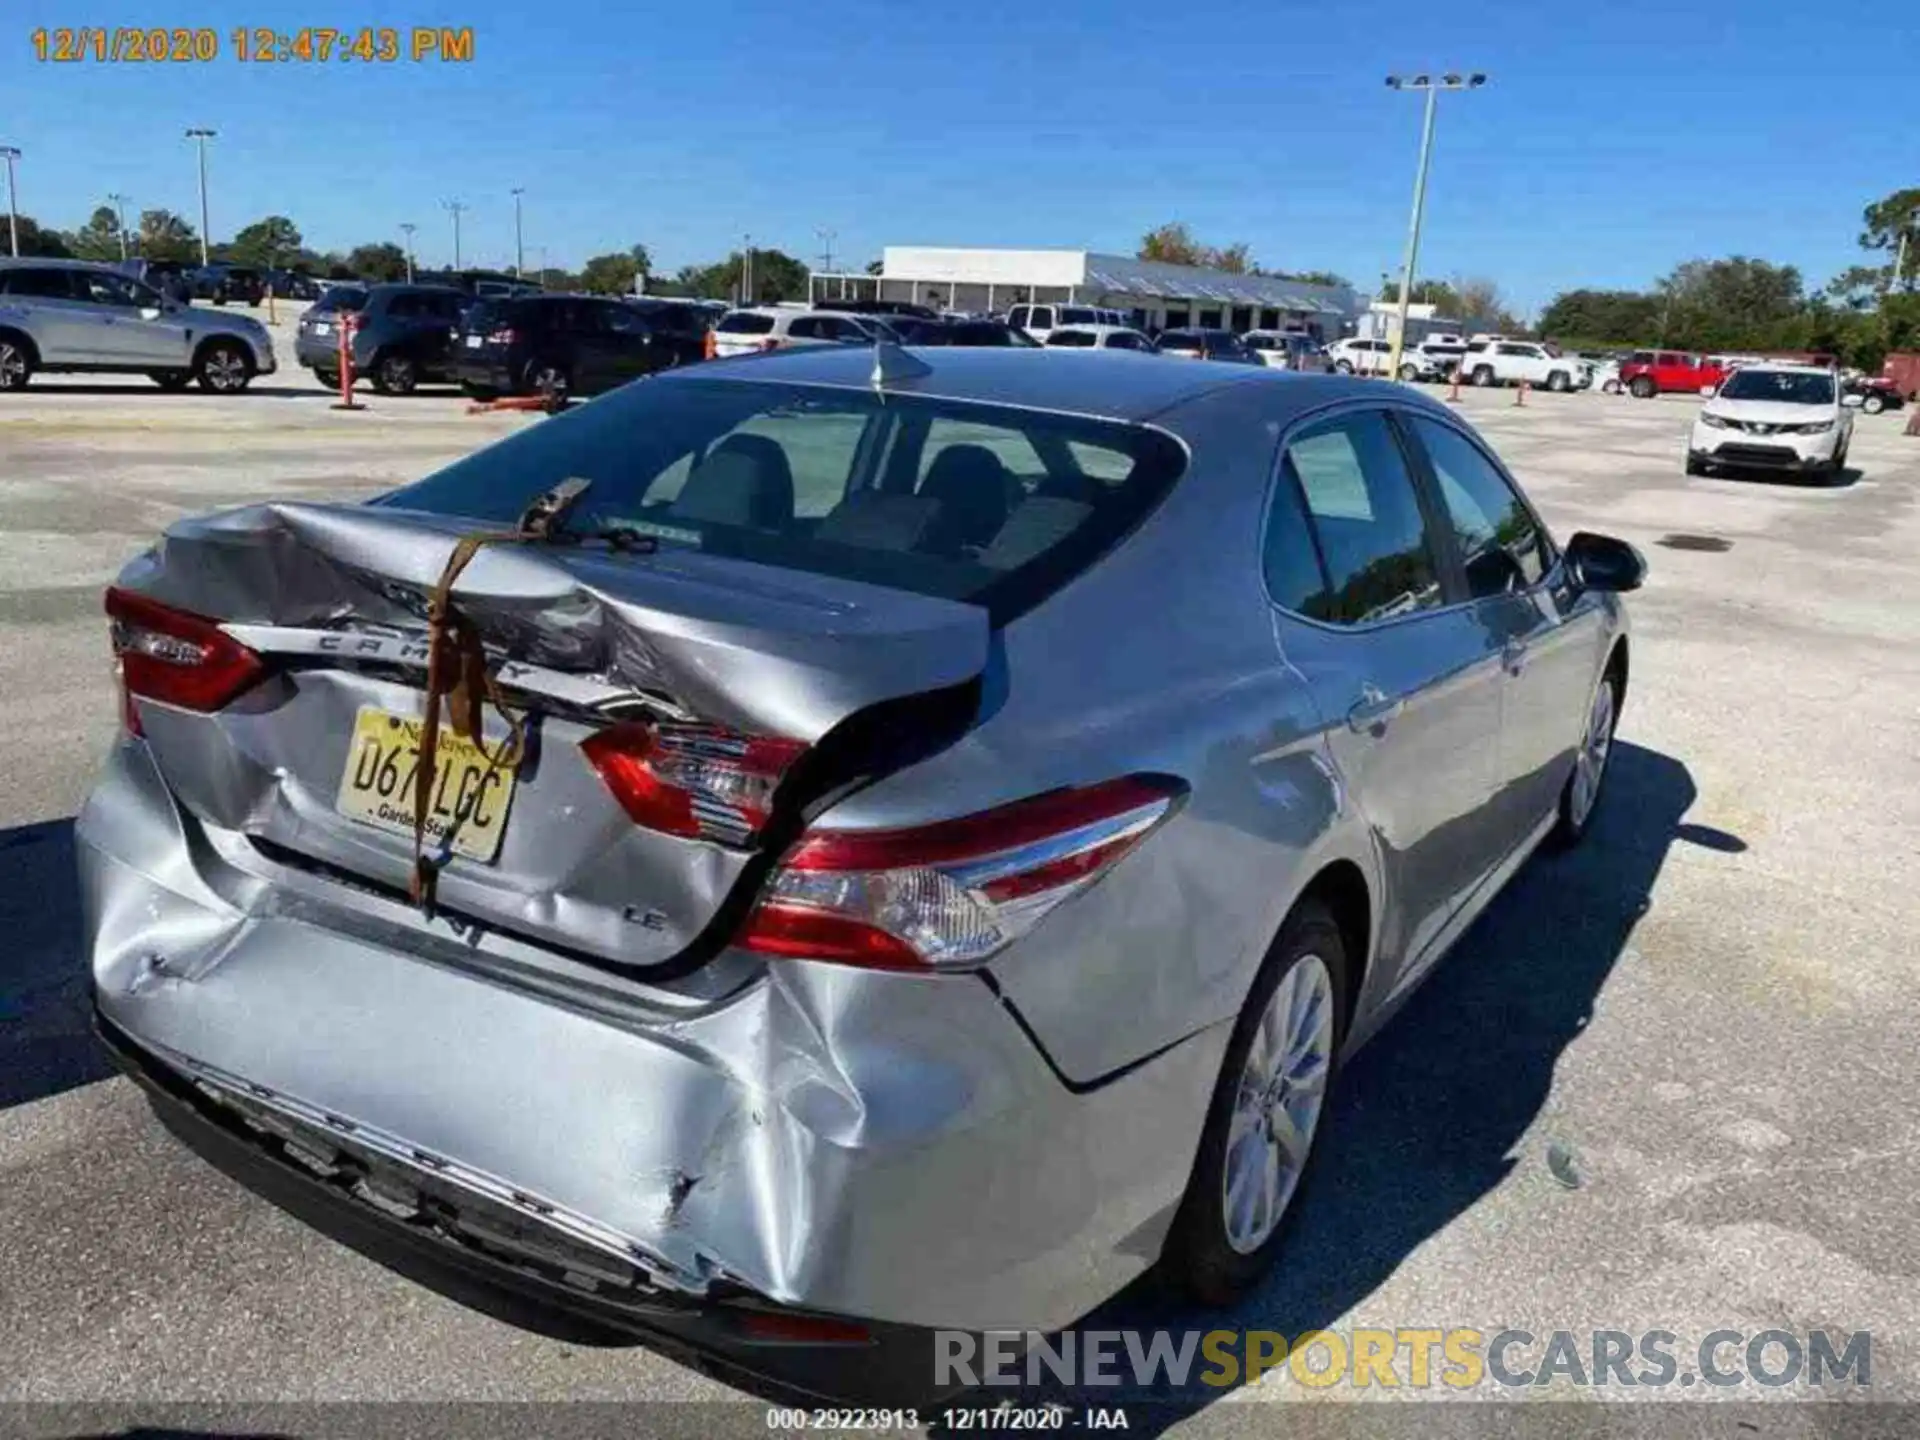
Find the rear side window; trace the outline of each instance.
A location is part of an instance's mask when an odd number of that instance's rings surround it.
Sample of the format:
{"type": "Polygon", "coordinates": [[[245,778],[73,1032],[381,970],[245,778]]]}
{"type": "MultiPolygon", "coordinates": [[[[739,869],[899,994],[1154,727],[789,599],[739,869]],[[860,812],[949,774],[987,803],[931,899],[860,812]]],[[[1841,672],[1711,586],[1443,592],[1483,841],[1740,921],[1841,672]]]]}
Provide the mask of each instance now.
{"type": "Polygon", "coordinates": [[[1283,480],[1296,485],[1310,521],[1327,581],[1327,594],[1318,617],[1349,625],[1372,623],[1444,604],[1437,568],[1412,479],[1384,415],[1376,411],[1343,416],[1314,426],[1289,442],[1282,462],[1283,480]]]}
{"type": "Polygon", "coordinates": [[[0,281],[7,295],[64,300],[76,298],[69,271],[56,268],[41,269],[13,269],[0,274],[0,281]]]}
{"type": "Polygon", "coordinates": [[[498,443],[379,502],[510,524],[535,496],[574,476],[591,482],[568,522],[577,531],[621,526],[656,538],[665,552],[680,548],[984,604],[1001,621],[1028,608],[1083,571],[1155,508],[1181,476],[1185,453],[1168,435],[1150,428],[1070,415],[896,394],[877,395],[772,383],[690,379],[620,391],[498,443]]]}
{"type": "Polygon", "coordinates": [[[1009,311],[1008,321],[1009,325],[1019,328],[1026,328],[1028,324],[1029,307],[1023,305],[1014,307],[1009,311]]]}
{"type": "Polygon", "coordinates": [[[1129,350],[1139,350],[1146,347],[1142,337],[1128,333],[1119,333],[1108,336],[1106,342],[1106,348],[1129,350]]]}
{"type": "Polygon", "coordinates": [[[1088,324],[1099,323],[1100,318],[1095,310],[1085,307],[1068,306],[1060,309],[1060,324],[1065,325],[1088,324]]]}
{"type": "Polygon", "coordinates": [[[771,333],[774,327],[774,318],[766,315],[746,312],[734,312],[725,316],[716,327],[718,333],[734,334],[763,335],[771,333]]]}
{"type": "Polygon", "coordinates": [[[1053,308],[1046,306],[1037,306],[1032,310],[1032,328],[1051,329],[1055,324],[1053,308]]]}

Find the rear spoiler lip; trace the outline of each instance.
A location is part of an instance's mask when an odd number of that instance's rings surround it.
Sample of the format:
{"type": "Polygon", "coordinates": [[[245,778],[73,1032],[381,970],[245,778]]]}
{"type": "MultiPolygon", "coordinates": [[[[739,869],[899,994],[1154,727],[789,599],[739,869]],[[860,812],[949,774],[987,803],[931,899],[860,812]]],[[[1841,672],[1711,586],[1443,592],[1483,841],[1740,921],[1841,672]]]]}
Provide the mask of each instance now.
{"type": "MultiPolygon", "coordinates": [[[[429,655],[425,634],[364,627],[328,629],[233,622],[221,624],[222,631],[260,654],[331,661],[390,664],[425,671],[429,655]]],[[[571,673],[499,655],[494,673],[502,685],[581,710],[615,716],[640,708],[669,719],[691,721],[698,717],[667,695],[611,683],[593,676],[571,673]]]]}

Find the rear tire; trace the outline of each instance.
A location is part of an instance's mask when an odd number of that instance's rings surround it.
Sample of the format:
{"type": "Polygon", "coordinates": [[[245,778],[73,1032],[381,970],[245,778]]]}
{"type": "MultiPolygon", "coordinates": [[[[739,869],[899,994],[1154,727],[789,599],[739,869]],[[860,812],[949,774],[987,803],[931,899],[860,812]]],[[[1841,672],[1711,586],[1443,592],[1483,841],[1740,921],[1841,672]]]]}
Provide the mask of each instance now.
{"type": "Polygon", "coordinates": [[[315,369],[313,373],[316,381],[321,387],[336,392],[340,386],[341,377],[338,372],[315,369]]]}
{"type": "Polygon", "coordinates": [[[1411,363],[1404,363],[1400,366],[1398,374],[1401,381],[1407,383],[1412,383],[1418,380],[1419,376],[1418,367],[1411,363]]]}
{"type": "Polygon", "coordinates": [[[1885,398],[1872,392],[1862,398],[1861,410],[1864,414],[1880,414],[1886,407],[1885,398]]]}
{"type": "Polygon", "coordinates": [[[1346,1026],[1344,1007],[1348,963],[1342,933],[1328,910],[1309,900],[1290,915],[1254,982],[1230,1040],[1208,1109],[1191,1177],[1162,1254],[1161,1274],[1202,1304],[1222,1306],[1239,1299],[1263,1277],[1277,1258],[1318,1150],[1326,1099],[1346,1026]]]}
{"type": "Polygon", "coordinates": [[[254,369],[251,357],[238,343],[225,340],[214,340],[206,344],[195,358],[194,375],[201,389],[218,394],[239,394],[252,381],[254,369]]]}
{"type": "Polygon", "coordinates": [[[184,391],[194,378],[193,371],[157,371],[149,372],[149,377],[164,391],[171,393],[184,391]]]}
{"type": "Polygon", "coordinates": [[[0,335],[0,391],[16,391],[26,388],[36,367],[36,356],[25,340],[11,335],[0,335]]]}
{"type": "Polygon", "coordinates": [[[1634,397],[1640,399],[1653,399],[1657,392],[1656,384],[1649,377],[1639,376],[1634,379],[1629,387],[1629,393],[1634,397]]]}
{"type": "Polygon", "coordinates": [[[418,368],[412,359],[402,354],[388,354],[377,358],[371,370],[374,388],[383,395],[407,395],[416,388],[419,380],[418,368]]]}
{"type": "Polygon", "coordinates": [[[1336,373],[1349,376],[1355,374],[1354,365],[1350,362],[1345,360],[1341,360],[1335,363],[1334,369],[1336,373]]]}
{"type": "Polygon", "coordinates": [[[556,402],[563,402],[567,399],[570,387],[570,378],[566,366],[558,361],[536,360],[529,363],[524,374],[524,393],[532,395],[551,395],[556,402]]]}
{"type": "Polygon", "coordinates": [[[1565,850],[1577,845],[1586,835],[1599,804],[1618,719],[1622,694],[1619,670],[1611,662],[1596,689],[1576,755],[1575,767],[1561,793],[1557,818],[1548,840],[1553,849],[1565,850]]]}

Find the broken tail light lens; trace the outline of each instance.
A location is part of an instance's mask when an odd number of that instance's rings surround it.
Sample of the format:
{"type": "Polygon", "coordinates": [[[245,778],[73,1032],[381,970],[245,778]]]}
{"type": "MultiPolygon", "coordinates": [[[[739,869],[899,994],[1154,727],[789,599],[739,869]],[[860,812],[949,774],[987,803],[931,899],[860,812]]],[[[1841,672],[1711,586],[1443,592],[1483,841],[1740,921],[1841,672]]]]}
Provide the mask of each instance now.
{"type": "Polygon", "coordinates": [[[132,698],[139,697],[203,713],[219,710],[258,680],[265,671],[259,655],[224,632],[215,621],[174,608],[134,592],[112,586],[106,593],[105,606],[123,691],[123,712],[130,731],[141,733],[132,698]]]}
{"type": "Polygon", "coordinates": [[[751,736],[713,725],[628,722],[612,726],[588,738],[580,748],[633,822],[665,834],[743,845],[765,826],[778,784],[788,768],[807,748],[802,742],[773,737],[751,736]]]}
{"type": "Polygon", "coordinates": [[[1033,927],[1059,904],[1089,887],[1172,814],[1186,787],[1165,776],[1130,776],[1093,786],[1056,791],[978,814],[919,827],[878,831],[811,830],[784,859],[738,940],[745,948],[774,956],[825,960],[871,968],[925,970],[976,965],[1033,927]]]}

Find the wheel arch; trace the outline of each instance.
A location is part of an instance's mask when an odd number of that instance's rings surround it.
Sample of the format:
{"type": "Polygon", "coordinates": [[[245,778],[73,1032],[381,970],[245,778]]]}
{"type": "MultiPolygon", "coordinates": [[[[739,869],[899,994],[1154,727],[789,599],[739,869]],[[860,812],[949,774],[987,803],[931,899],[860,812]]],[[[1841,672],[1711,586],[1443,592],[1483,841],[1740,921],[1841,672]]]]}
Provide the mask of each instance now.
{"type": "Polygon", "coordinates": [[[1298,892],[1276,928],[1267,952],[1269,958],[1293,918],[1306,903],[1317,903],[1328,911],[1340,931],[1347,954],[1344,993],[1340,996],[1347,1028],[1351,1029],[1372,960],[1372,944],[1376,927],[1372,887],[1360,863],[1343,856],[1327,860],[1298,892]]]}
{"type": "Polygon", "coordinates": [[[0,337],[15,342],[23,347],[32,365],[38,369],[41,364],[41,357],[37,344],[31,334],[20,328],[8,325],[0,325],[0,337]]]}

